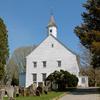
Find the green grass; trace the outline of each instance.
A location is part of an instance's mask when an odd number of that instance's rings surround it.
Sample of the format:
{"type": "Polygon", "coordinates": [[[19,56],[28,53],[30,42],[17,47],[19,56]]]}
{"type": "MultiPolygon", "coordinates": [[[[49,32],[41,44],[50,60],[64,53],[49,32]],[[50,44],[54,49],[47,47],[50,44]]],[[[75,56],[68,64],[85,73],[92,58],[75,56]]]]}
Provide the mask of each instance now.
{"type": "MultiPolygon", "coordinates": [[[[52,100],[54,98],[59,96],[63,94],[65,92],[50,92],[46,95],[47,94],[43,94],[40,96],[31,96],[23,97],[21,96],[16,98],[16,100],[52,100]]],[[[6,98],[4,98],[4,100],[9,100],[6,98]]]]}

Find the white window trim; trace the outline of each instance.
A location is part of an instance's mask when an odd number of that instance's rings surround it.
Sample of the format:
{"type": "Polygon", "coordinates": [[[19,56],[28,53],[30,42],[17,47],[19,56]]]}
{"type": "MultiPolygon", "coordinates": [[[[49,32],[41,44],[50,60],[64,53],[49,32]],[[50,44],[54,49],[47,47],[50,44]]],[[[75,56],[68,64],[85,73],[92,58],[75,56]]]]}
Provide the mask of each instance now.
{"type": "Polygon", "coordinates": [[[44,68],[48,67],[47,66],[47,61],[42,61],[43,67],[44,68]]]}
{"type": "Polygon", "coordinates": [[[61,60],[57,60],[57,66],[60,67],[62,66],[62,61],[61,60]]]}
{"type": "Polygon", "coordinates": [[[32,73],[33,81],[33,82],[37,82],[37,73],[32,73]],[[36,80],[34,80],[34,75],[36,75],[36,80]]]}
{"type": "Polygon", "coordinates": [[[36,68],[37,66],[37,61],[33,61],[33,67],[36,68]],[[35,65],[35,63],[36,63],[36,64],[35,65]]]}
{"type": "Polygon", "coordinates": [[[45,81],[43,75],[46,75],[45,80],[47,77],[47,73],[42,73],[42,81],[45,81]]]}

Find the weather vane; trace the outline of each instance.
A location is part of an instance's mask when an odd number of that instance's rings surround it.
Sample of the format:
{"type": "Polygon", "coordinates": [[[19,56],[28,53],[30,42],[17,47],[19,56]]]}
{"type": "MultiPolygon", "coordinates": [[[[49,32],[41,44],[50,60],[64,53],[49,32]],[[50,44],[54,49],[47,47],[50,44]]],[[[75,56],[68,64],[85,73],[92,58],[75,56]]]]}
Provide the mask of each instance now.
{"type": "Polygon", "coordinates": [[[51,17],[54,13],[53,12],[53,8],[52,9],[51,7],[50,12],[51,17]]]}

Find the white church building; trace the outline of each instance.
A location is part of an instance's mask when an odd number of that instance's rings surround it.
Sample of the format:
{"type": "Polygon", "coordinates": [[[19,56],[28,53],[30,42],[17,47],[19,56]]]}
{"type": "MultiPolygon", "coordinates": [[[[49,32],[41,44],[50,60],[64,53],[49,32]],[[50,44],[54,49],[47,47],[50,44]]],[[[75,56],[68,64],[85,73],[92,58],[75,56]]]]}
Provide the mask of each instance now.
{"type": "MultiPolygon", "coordinates": [[[[50,73],[54,72],[56,70],[60,71],[61,69],[64,70],[65,70],[75,75],[79,78],[79,82],[78,85],[79,85],[83,84],[81,83],[81,79],[79,77],[79,61],[78,57],[75,53],[70,50],[57,39],[57,26],[56,24],[53,16],[51,16],[50,20],[47,27],[48,31],[48,36],[33,50],[26,58],[26,68],[25,83],[25,87],[27,87],[34,83],[36,83],[38,85],[39,82],[43,82],[50,73]]],[[[85,85],[89,84],[85,82],[85,85]]],[[[86,79],[85,77],[84,79],[86,79]]]]}

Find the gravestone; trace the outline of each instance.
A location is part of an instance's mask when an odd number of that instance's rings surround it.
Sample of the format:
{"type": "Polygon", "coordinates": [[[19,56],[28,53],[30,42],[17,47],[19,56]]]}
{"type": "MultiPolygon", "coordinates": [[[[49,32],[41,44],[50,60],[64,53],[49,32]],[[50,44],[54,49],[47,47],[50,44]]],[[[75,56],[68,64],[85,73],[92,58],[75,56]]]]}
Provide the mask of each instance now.
{"type": "Polygon", "coordinates": [[[47,94],[48,94],[48,86],[44,86],[44,93],[47,94]]]}
{"type": "Polygon", "coordinates": [[[3,100],[2,90],[0,90],[0,100],[3,100]]]}
{"type": "Polygon", "coordinates": [[[43,82],[38,82],[38,87],[37,88],[40,92],[42,95],[43,91],[43,86],[44,86],[43,82]]]}
{"type": "Polygon", "coordinates": [[[37,88],[36,91],[36,96],[40,96],[40,92],[37,88]]]}
{"type": "Polygon", "coordinates": [[[0,89],[0,100],[4,100],[3,99],[5,93],[5,90],[4,89],[0,89]]]}
{"type": "Polygon", "coordinates": [[[14,86],[14,97],[18,97],[19,95],[19,87],[18,86],[14,86]]]}
{"type": "Polygon", "coordinates": [[[9,100],[13,100],[14,98],[14,87],[12,86],[7,86],[6,89],[9,100]]]}

